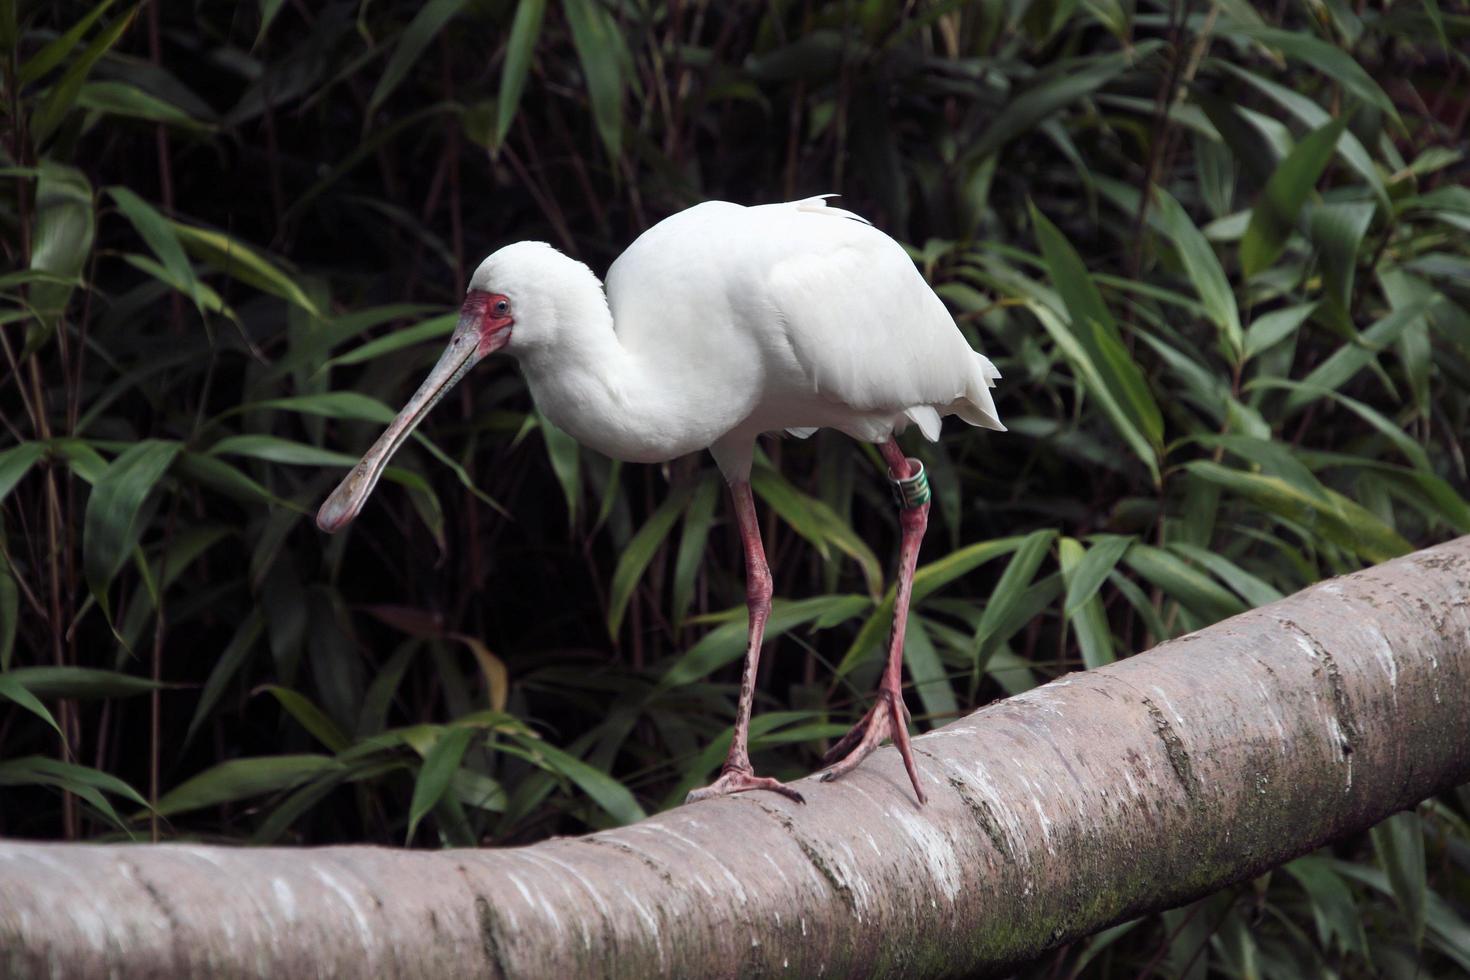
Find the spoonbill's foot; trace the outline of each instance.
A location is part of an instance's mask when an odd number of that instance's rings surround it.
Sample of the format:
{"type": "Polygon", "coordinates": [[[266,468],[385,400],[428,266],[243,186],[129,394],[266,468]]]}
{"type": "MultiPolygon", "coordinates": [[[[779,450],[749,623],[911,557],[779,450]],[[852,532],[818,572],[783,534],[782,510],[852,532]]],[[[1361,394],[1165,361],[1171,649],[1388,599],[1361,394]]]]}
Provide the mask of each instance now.
{"type": "Polygon", "coordinates": [[[685,803],[692,803],[700,800],[752,790],[766,790],[778,793],[798,803],[805,803],[801,794],[773,778],[755,776],[752,771],[732,768],[727,765],[722,771],[720,776],[709,786],[691,791],[686,797],[685,803]]]}
{"type": "Polygon", "coordinates": [[[909,712],[901,696],[885,687],[880,687],[874,704],[867,713],[823,758],[823,765],[831,767],[821,776],[822,782],[830,782],[852,771],[887,738],[891,737],[902,758],[920,804],[926,803],[926,795],[921,787],[911,750],[908,732],[909,712]]]}

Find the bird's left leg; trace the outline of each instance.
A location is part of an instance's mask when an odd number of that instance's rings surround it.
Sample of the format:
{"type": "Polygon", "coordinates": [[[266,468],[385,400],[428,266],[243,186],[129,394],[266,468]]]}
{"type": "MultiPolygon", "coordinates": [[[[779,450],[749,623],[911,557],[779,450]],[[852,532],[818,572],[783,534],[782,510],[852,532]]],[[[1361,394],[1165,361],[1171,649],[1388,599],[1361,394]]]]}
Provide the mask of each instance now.
{"type": "Polygon", "coordinates": [[[831,767],[822,776],[823,781],[833,780],[851,771],[886,738],[891,737],[901,755],[919,802],[926,802],[909,742],[908,727],[909,713],[902,696],[902,667],[905,631],[913,577],[930,507],[927,480],[918,461],[906,458],[892,438],[879,447],[895,486],[902,532],[898,577],[887,663],[879,685],[876,702],[862,720],[827,753],[822,762],[831,767]]]}
{"type": "Polygon", "coordinates": [[[756,516],[752,491],[748,480],[731,483],[731,490],[746,559],[746,584],[749,619],[748,644],[730,750],[720,775],[712,785],[689,792],[685,803],[753,789],[765,789],[779,793],[799,803],[804,801],[801,795],[773,778],[755,776],[748,754],[748,730],[753,708],[754,690],[764,629],[770,613],[773,587],[756,516]]]}

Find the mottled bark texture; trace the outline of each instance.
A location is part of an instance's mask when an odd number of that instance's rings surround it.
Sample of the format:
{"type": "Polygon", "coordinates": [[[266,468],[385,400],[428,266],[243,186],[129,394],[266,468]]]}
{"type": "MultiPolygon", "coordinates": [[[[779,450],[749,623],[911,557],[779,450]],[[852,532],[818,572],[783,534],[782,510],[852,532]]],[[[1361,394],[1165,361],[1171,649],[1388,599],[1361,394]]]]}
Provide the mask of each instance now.
{"type": "Polygon", "coordinates": [[[914,742],[929,804],[918,808],[897,753],[885,748],[839,782],[801,781],[806,806],[766,792],[708,800],[621,829],[517,849],[429,852],[343,847],[303,850],[208,847],[0,844],[0,973],[9,976],[444,976],[953,975],[996,969],[1121,919],[1178,904],[1357,830],[1470,775],[1470,537],[1306,591],[1099,671],[1075,674],[984,709],[914,742]]]}

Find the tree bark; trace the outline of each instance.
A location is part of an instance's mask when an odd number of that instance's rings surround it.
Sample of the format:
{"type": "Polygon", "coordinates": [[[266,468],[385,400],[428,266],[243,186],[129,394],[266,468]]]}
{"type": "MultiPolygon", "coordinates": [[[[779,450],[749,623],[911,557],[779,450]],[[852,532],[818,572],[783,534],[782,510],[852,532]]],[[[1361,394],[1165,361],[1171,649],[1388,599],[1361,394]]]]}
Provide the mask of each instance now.
{"type": "Polygon", "coordinates": [[[301,849],[0,843],[0,973],[10,976],[541,976],[960,975],[995,971],[1114,922],[1188,901],[1352,832],[1470,776],[1470,536],[1305,591],[1100,670],[1074,674],[985,708],[913,742],[930,803],[918,808],[896,752],[885,748],[842,782],[801,781],[806,805],[759,792],[682,807],[625,828],[516,849],[412,852],[366,847],[301,849]]]}

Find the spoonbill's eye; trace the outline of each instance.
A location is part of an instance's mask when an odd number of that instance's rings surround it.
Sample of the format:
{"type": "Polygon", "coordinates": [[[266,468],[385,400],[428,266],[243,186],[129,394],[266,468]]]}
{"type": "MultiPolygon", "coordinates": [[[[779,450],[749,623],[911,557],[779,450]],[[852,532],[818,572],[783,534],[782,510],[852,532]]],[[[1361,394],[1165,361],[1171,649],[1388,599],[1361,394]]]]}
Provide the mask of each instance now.
{"type": "Polygon", "coordinates": [[[493,305],[493,313],[497,316],[504,316],[508,314],[509,310],[509,305],[508,300],[501,298],[493,305]]]}

